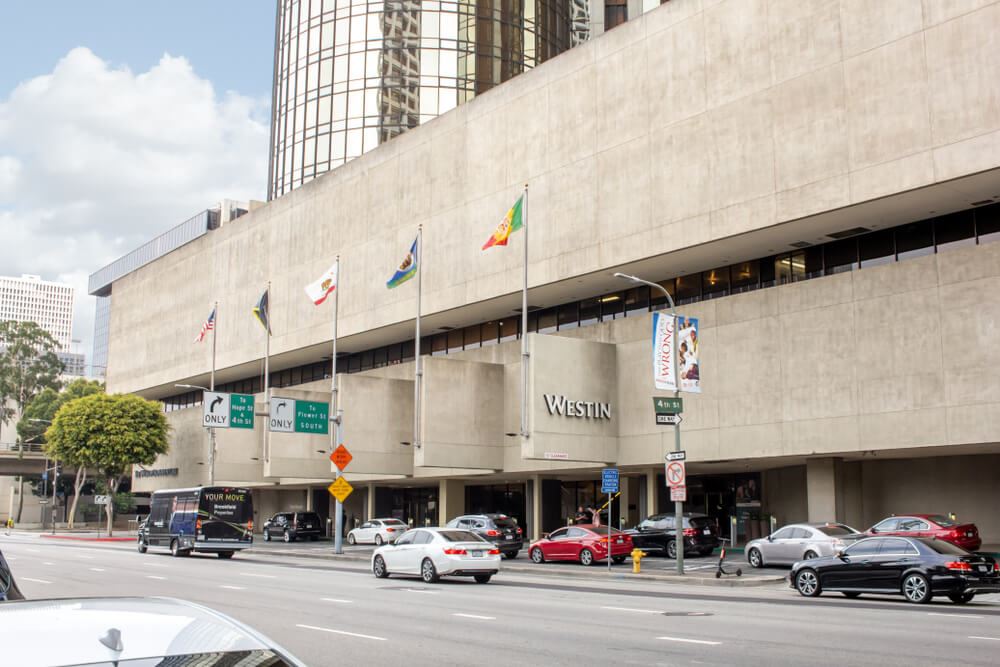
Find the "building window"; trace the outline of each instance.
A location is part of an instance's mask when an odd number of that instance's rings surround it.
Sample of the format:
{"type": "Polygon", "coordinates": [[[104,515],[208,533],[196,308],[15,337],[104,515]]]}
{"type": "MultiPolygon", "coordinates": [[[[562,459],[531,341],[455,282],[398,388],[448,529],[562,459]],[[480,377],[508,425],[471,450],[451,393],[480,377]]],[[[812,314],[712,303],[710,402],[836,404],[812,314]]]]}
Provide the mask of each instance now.
{"type": "Polygon", "coordinates": [[[678,305],[691,303],[698,300],[701,296],[702,281],[701,274],[691,274],[686,276],[678,277],[676,281],[675,303],[678,305]]]}
{"type": "Polygon", "coordinates": [[[605,5],[605,32],[624,23],[628,20],[627,6],[624,0],[606,0],[605,5]]]}
{"type": "Polygon", "coordinates": [[[729,272],[729,267],[724,267],[707,271],[702,274],[702,291],[704,298],[708,299],[717,298],[728,294],[730,281],[729,272]]]}
{"type": "Polygon", "coordinates": [[[558,330],[564,330],[573,329],[579,327],[579,312],[578,303],[574,303],[563,305],[558,308],[558,330]]]}
{"type": "Polygon", "coordinates": [[[640,315],[649,312],[649,305],[650,289],[644,286],[628,289],[625,293],[624,305],[626,316],[631,316],[640,315]]]}
{"type": "Polygon", "coordinates": [[[889,229],[868,234],[858,239],[860,266],[864,268],[890,263],[895,260],[895,237],[893,230],[889,229]]]}
{"type": "Polygon", "coordinates": [[[977,234],[977,242],[982,243],[1000,240],[1000,204],[989,205],[975,210],[975,215],[977,234]]]}
{"type": "Polygon", "coordinates": [[[731,284],[731,292],[735,294],[748,291],[755,289],[759,286],[760,276],[758,268],[760,263],[755,260],[732,265],[730,268],[731,284]]]}
{"type": "Polygon", "coordinates": [[[896,230],[896,250],[898,259],[906,259],[934,253],[933,227],[930,220],[926,220],[906,225],[896,230]]]}
{"type": "Polygon", "coordinates": [[[826,275],[831,275],[847,271],[856,270],[858,265],[857,241],[854,237],[833,242],[824,246],[824,251],[825,271],[826,275]]]}
{"type": "Polygon", "coordinates": [[[975,219],[974,212],[970,210],[939,217],[934,220],[934,233],[937,252],[943,251],[975,244],[975,219]]]}

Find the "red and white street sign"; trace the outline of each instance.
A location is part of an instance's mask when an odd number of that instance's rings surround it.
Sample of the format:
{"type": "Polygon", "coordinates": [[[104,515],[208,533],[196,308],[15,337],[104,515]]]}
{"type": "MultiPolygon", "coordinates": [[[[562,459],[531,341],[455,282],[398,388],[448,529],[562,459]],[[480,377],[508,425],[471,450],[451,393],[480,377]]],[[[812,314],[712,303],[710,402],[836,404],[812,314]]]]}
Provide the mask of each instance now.
{"type": "Polygon", "coordinates": [[[666,464],[666,479],[667,483],[671,488],[684,486],[686,482],[686,470],[684,461],[673,461],[666,464]]]}
{"type": "Polygon", "coordinates": [[[686,494],[686,486],[672,486],[670,489],[670,500],[673,502],[686,502],[687,499],[686,494]]]}

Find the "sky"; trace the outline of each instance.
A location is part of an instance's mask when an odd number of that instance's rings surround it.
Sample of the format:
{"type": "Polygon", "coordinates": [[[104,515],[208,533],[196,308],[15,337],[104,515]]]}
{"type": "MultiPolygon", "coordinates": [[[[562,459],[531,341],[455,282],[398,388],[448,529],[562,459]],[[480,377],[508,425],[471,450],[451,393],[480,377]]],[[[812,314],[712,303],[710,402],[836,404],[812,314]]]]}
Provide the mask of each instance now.
{"type": "Polygon", "coordinates": [[[87,277],[102,266],[225,198],[241,200],[265,198],[275,11],[275,0],[45,0],[0,0],[0,195],[0,275],[35,274],[76,287],[73,337],[90,360],[93,335],[94,299],[87,295],[87,277]]]}

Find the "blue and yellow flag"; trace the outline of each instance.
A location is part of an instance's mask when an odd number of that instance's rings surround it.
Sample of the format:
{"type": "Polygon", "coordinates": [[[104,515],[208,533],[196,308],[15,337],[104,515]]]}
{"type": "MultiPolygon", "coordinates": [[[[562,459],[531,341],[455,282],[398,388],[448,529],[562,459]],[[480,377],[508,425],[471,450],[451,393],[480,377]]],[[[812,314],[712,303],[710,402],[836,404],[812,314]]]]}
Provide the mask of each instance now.
{"type": "Polygon", "coordinates": [[[261,296],[257,304],[253,307],[252,311],[254,315],[265,329],[270,336],[271,332],[269,321],[269,314],[268,310],[269,298],[269,289],[266,289],[261,296]]]}
{"type": "Polygon", "coordinates": [[[402,284],[407,281],[415,275],[418,269],[418,258],[417,253],[418,243],[418,239],[415,239],[410,250],[405,257],[392,277],[386,283],[388,288],[392,289],[402,284]]]}

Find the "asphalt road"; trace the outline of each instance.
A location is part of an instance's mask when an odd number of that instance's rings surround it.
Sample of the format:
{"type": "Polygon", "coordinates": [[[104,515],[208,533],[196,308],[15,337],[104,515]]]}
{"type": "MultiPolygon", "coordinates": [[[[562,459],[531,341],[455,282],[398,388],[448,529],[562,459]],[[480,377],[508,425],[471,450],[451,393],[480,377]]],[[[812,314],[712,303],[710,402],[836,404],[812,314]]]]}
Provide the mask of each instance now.
{"type": "Polygon", "coordinates": [[[0,544],[25,595],[31,598],[109,595],[161,595],[188,599],[211,606],[256,627],[312,665],[454,665],[485,661],[491,664],[724,665],[995,665],[1000,654],[1000,596],[987,596],[961,608],[944,601],[918,607],[890,597],[849,600],[835,594],[810,601],[781,586],[721,590],[656,582],[602,581],[596,570],[592,579],[502,573],[486,586],[459,579],[429,586],[415,579],[376,580],[359,562],[330,564],[312,559],[238,554],[231,562],[204,555],[178,559],[159,554],[140,555],[128,545],[51,542],[33,535],[0,536],[0,544]]]}

